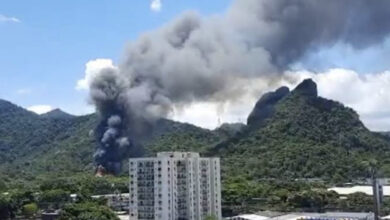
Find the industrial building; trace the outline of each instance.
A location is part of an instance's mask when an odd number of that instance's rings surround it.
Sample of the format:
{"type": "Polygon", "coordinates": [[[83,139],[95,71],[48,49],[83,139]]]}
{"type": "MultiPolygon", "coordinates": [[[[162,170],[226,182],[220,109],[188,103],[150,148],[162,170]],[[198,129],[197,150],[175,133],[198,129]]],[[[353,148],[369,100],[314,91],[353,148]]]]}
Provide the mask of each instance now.
{"type": "Polygon", "coordinates": [[[129,162],[130,182],[129,187],[130,201],[129,210],[130,220],[146,220],[151,219],[174,220],[182,219],[191,220],[202,220],[209,216],[213,216],[221,220],[221,193],[220,170],[220,163],[219,158],[201,158],[198,153],[188,152],[163,152],[157,154],[156,158],[132,158],[129,162]]]}

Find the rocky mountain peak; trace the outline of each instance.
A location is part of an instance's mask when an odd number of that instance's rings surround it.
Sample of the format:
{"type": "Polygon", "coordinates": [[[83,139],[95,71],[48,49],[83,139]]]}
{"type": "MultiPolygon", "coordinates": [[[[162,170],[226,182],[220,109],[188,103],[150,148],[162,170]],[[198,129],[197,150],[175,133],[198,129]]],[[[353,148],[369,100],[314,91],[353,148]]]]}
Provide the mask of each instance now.
{"type": "Polygon", "coordinates": [[[298,93],[307,96],[313,97],[317,97],[318,96],[317,85],[312,79],[305,79],[295,88],[293,92],[296,93],[298,93]]]}
{"type": "Polygon", "coordinates": [[[280,100],[289,94],[290,92],[288,87],[283,86],[273,92],[269,92],[263,95],[256,104],[254,108],[250,114],[247,120],[247,124],[250,126],[255,125],[261,125],[264,121],[266,119],[272,116],[274,109],[274,105],[280,100]]]}

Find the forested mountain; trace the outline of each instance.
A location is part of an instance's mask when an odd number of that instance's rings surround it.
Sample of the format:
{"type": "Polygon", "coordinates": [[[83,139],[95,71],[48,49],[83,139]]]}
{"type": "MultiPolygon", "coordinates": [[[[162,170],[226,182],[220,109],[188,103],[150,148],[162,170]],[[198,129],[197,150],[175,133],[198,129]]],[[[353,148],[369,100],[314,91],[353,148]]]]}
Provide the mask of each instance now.
{"type": "Polygon", "coordinates": [[[51,111],[41,115],[41,117],[51,118],[54,119],[70,119],[76,117],[76,116],[71,115],[65,112],[60,109],[55,109],[51,111]]]}
{"type": "Polygon", "coordinates": [[[390,137],[390,132],[380,132],[381,134],[386,136],[390,137]]]}
{"type": "MultiPolygon", "coordinates": [[[[340,103],[318,97],[316,85],[312,80],[306,80],[291,92],[285,87],[264,95],[258,102],[248,118],[248,125],[238,124],[225,124],[213,131],[201,128],[188,124],[165,120],[158,121],[151,138],[144,144],[145,154],[151,155],[158,151],[175,150],[187,150],[198,151],[205,155],[222,157],[223,178],[239,176],[251,179],[274,178],[309,178],[318,177],[338,181],[343,181],[363,177],[367,174],[365,162],[375,159],[380,162],[383,174],[390,176],[390,141],[382,135],[371,132],[363,125],[358,116],[352,109],[345,107],[340,103]]],[[[59,110],[43,115],[35,114],[6,101],[0,100],[0,175],[9,181],[16,179],[34,180],[43,176],[62,176],[85,172],[94,173],[93,165],[94,139],[90,134],[98,122],[98,117],[94,114],[83,116],[71,116],[59,110]]]]}
{"type": "Polygon", "coordinates": [[[97,120],[94,115],[75,117],[62,114],[61,117],[50,115],[38,115],[5,101],[0,100],[0,173],[13,179],[18,178],[34,179],[37,174],[59,174],[58,172],[66,171],[67,174],[81,171],[91,166],[93,147],[92,141],[88,138],[88,134],[91,128],[93,128],[97,120]]]}
{"type": "Polygon", "coordinates": [[[377,160],[380,164],[381,171],[385,176],[390,176],[390,145],[388,140],[381,135],[371,132],[363,125],[355,111],[337,102],[318,97],[316,85],[312,80],[305,80],[294,90],[290,92],[284,87],[266,95],[258,101],[255,108],[248,119],[248,126],[239,134],[235,137],[217,145],[213,153],[219,155],[223,158],[225,174],[232,176],[244,174],[252,178],[311,178],[318,177],[336,181],[344,181],[367,176],[367,161],[377,160]]]}
{"type": "MultiPolygon", "coordinates": [[[[66,176],[76,174],[81,172],[94,173],[93,159],[93,155],[95,148],[95,141],[91,134],[98,122],[98,118],[96,114],[76,117],[58,110],[41,115],[33,113],[4,100],[0,100],[0,176],[11,181],[15,179],[34,180],[47,176],[66,176]]],[[[221,138],[226,136],[209,130],[200,128],[189,124],[176,122],[165,119],[158,121],[150,140],[145,143],[145,154],[152,155],[156,152],[166,150],[189,150],[204,151],[219,142],[221,138]]]]}

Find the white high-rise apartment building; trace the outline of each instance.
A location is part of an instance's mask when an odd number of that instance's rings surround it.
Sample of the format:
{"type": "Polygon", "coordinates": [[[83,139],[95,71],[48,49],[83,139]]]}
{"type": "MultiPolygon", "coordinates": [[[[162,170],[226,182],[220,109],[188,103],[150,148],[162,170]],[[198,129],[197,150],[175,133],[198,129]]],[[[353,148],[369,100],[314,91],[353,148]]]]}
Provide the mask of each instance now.
{"type": "Polygon", "coordinates": [[[201,158],[198,153],[188,152],[163,152],[157,154],[157,158],[133,158],[129,160],[130,172],[130,182],[129,186],[130,194],[130,205],[129,210],[130,220],[149,220],[153,219],[170,220],[201,220],[208,216],[213,216],[221,220],[221,192],[220,169],[220,163],[219,158],[201,158]]]}

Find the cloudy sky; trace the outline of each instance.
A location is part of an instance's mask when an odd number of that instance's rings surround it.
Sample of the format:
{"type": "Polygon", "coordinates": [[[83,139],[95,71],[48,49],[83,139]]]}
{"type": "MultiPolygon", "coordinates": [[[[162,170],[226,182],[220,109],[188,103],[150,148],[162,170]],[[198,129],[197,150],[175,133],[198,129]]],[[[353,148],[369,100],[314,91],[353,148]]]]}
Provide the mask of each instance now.
{"type": "MultiPolygon", "coordinates": [[[[89,80],[103,67],[115,67],[121,60],[121,55],[126,44],[135,40],[141,34],[159,27],[185,11],[190,10],[196,11],[205,16],[223,13],[231,5],[231,1],[217,0],[190,0],[182,1],[170,0],[71,1],[19,1],[5,0],[1,2],[0,15],[0,98],[8,100],[38,113],[44,113],[56,107],[77,115],[93,112],[95,108],[87,103],[89,80]]],[[[304,59],[294,64],[287,74],[299,79],[311,77],[318,83],[319,95],[342,102],[358,111],[367,127],[373,130],[390,130],[390,48],[390,39],[359,51],[347,45],[340,43],[306,54],[304,59]]],[[[245,122],[247,114],[260,94],[249,94],[233,103],[195,103],[182,109],[175,109],[171,116],[175,120],[190,122],[203,127],[212,128],[223,122],[245,122]]],[[[282,83],[294,88],[294,84],[283,82],[270,86],[258,81],[255,85],[263,92],[274,89],[282,83]]]]}

